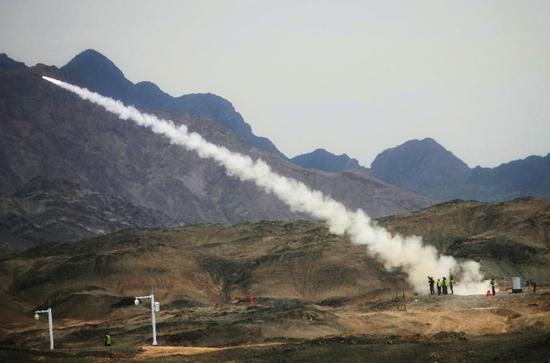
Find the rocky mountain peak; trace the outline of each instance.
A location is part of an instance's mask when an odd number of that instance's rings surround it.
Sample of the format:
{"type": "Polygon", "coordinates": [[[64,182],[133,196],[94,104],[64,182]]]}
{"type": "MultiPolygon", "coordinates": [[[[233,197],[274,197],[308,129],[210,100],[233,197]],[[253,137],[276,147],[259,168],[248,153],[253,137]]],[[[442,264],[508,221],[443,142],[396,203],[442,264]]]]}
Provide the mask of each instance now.
{"type": "Polygon", "coordinates": [[[442,146],[432,138],[425,138],[421,140],[414,139],[392,148],[387,149],[377,155],[371,166],[375,175],[380,175],[384,176],[384,180],[388,179],[392,179],[392,182],[399,182],[399,180],[394,180],[390,176],[399,170],[401,175],[406,174],[407,178],[414,174],[418,174],[419,171],[436,169],[440,172],[457,176],[469,172],[469,166],[442,146]]]}
{"type": "Polygon", "coordinates": [[[60,69],[66,77],[68,81],[84,86],[94,91],[110,97],[121,99],[129,93],[134,86],[130,81],[126,79],[122,71],[110,60],[102,54],[92,49],[88,49],[75,56],[71,61],[60,69]]]}
{"type": "Polygon", "coordinates": [[[20,69],[26,67],[24,63],[16,61],[7,56],[8,55],[4,53],[0,53],[0,71],[8,71],[20,69]]]}
{"type": "Polygon", "coordinates": [[[322,148],[319,148],[310,153],[299,155],[291,159],[293,163],[302,167],[310,169],[317,169],[332,172],[353,171],[362,172],[368,175],[368,169],[361,166],[357,160],[348,156],[347,154],[336,155],[322,148]]]}
{"type": "Polygon", "coordinates": [[[443,200],[445,194],[454,184],[463,182],[468,177],[470,170],[466,164],[432,138],[425,138],[421,140],[410,140],[398,146],[387,149],[377,155],[371,166],[372,172],[374,176],[392,184],[399,186],[411,191],[421,192],[437,200],[443,200]]]}
{"type": "Polygon", "coordinates": [[[124,75],[120,69],[110,60],[105,56],[97,51],[92,49],[87,49],[77,55],[62,68],[66,70],[83,71],[95,73],[103,78],[110,78],[122,80],[124,75]]]}

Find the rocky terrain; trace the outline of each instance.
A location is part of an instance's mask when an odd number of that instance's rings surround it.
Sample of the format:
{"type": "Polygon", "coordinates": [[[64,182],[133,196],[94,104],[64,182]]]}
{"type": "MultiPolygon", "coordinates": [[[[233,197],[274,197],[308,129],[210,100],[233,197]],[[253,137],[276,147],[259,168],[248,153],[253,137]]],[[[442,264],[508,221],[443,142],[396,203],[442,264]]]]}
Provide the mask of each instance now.
{"type": "Polygon", "coordinates": [[[51,180],[40,177],[36,177],[22,187],[9,197],[0,197],[0,247],[14,247],[23,248],[49,241],[75,241],[124,229],[151,227],[163,225],[168,221],[167,217],[161,213],[137,207],[119,198],[112,196],[92,191],[77,184],[60,179],[51,180]]]}
{"type": "Polygon", "coordinates": [[[529,198],[519,198],[514,200],[498,203],[486,203],[456,200],[437,205],[424,210],[406,215],[383,218],[378,222],[389,230],[406,235],[419,235],[428,243],[437,246],[438,250],[446,254],[483,262],[485,270],[490,274],[504,274],[510,277],[515,274],[521,276],[537,278],[546,274],[548,270],[548,259],[550,255],[550,201],[545,199],[529,198]]]}
{"type": "Polygon", "coordinates": [[[484,273],[497,279],[499,293],[494,297],[479,295],[434,297],[427,295],[414,295],[399,271],[388,271],[361,246],[352,245],[347,238],[333,235],[323,226],[314,222],[264,222],[236,225],[199,225],[176,228],[123,231],[74,243],[50,243],[21,252],[4,254],[0,260],[1,310],[0,356],[28,361],[36,359],[51,361],[100,361],[112,359],[132,361],[302,360],[333,361],[338,357],[348,361],[358,361],[368,355],[377,361],[397,362],[414,361],[484,361],[488,360],[545,362],[548,356],[550,317],[549,225],[550,201],[525,198],[498,204],[457,201],[446,203],[404,216],[384,218],[378,222],[398,233],[423,232],[427,241],[443,252],[479,260],[484,273]],[[150,347],[150,315],[146,305],[134,306],[133,296],[151,293],[162,303],[157,325],[161,347],[150,347]],[[31,319],[34,309],[52,306],[56,323],[56,353],[45,352],[47,340],[44,322],[31,319]],[[510,294],[511,275],[537,280],[539,287],[535,294],[527,287],[522,295],[510,294]],[[110,351],[102,347],[102,336],[107,330],[114,336],[116,343],[110,351]],[[253,306],[247,300],[251,294],[255,298],[253,306]]]}
{"type": "MultiPolygon", "coordinates": [[[[16,62],[5,60],[0,76],[0,195],[8,197],[35,177],[50,179],[62,179],[101,194],[119,198],[139,208],[151,210],[165,217],[160,219],[164,224],[221,223],[233,223],[264,220],[289,220],[307,217],[292,212],[273,195],[267,194],[250,183],[243,183],[227,174],[216,164],[174,145],[142,128],[120,120],[101,109],[45,82],[34,74],[46,74],[63,79],[75,76],[75,65],[90,66],[97,82],[106,77],[105,82],[123,74],[109,61],[93,52],[84,52],[71,63],[70,70],[40,65],[28,68],[16,62]]],[[[188,110],[173,110],[169,107],[163,108],[161,103],[144,105],[146,109],[186,125],[212,142],[223,145],[232,150],[265,160],[280,173],[297,179],[341,201],[351,208],[361,208],[376,217],[418,209],[430,204],[429,200],[409,192],[404,192],[375,178],[353,173],[330,173],[298,167],[280,157],[252,146],[217,119],[205,118],[188,110]]],[[[127,86],[134,90],[139,87],[122,78],[127,86]]],[[[197,107],[212,107],[198,101],[197,107]]]]}
{"type": "Polygon", "coordinates": [[[358,362],[368,359],[377,362],[488,362],[548,362],[550,335],[548,327],[550,314],[550,294],[544,293],[528,293],[520,296],[508,295],[487,298],[482,296],[468,297],[449,296],[443,299],[424,297],[407,300],[407,311],[397,309],[395,304],[390,301],[383,307],[373,307],[368,298],[343,307],[335,307],[295,302],[261,300],[253,305],[239,304],[202,307],[183,307],[165,306],[157,315],[159,346],[151,346],[150,315],[144,307],[127,306],[118,308],[117,318],[90,320],[56,319],[57,348],[53,352],[47,350],[48,339],[44,322],[33,322],[8,337],[20,343],[16,345],[4,340],[0,346],[0,358],[13,362],[207,362],[232,361],[263,362],[275,361],[358,362]],[[102,346],[102,336],[107,330],[113,337],[113,346],[109,348],[102,346]]]}

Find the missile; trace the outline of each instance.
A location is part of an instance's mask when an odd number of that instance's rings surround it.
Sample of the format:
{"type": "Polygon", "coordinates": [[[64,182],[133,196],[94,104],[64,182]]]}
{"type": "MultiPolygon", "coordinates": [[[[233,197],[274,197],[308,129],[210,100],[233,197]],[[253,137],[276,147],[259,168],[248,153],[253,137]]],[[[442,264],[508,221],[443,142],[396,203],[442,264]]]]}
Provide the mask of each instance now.
{"type": "Polygon", "coordinates": [[[34,76],[43,80],[45,80],[52,79],[44,75],[31,71],[30,73],[34,76]]]}

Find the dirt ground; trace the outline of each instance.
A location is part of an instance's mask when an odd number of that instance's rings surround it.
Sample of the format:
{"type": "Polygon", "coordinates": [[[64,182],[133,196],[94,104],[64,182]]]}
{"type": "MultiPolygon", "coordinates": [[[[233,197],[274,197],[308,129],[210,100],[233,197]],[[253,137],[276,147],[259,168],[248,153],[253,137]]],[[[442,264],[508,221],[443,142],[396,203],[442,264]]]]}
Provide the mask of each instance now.
{"type": "Polygon", "coordinates": [[[139,362],[298,361],[325,362],[344,361],[405,362],[460,362],[464,361],[533,362],[550,362],[550,292],[541,291],[536,293],[514,294],[503,294],[492,297],[479,296],[409,297],[397,304],[393,299],[367,297],[352,301],[315,304],[302,301],[258,298],[255,305],[239,302],[230,304],[183,308],[167,308],[159,313],[157,323],[159,346],[154,347],[149,344],[151,337],[150,316],[145,310],[134,316],[121,314],[119,320],[103,321],[91,321],[60,320],[55,322],[56,351],[48,351],[47,327],[43,321],[27,326],[21,324],[4,327],[0,348],[0,362],[139,362]],[[102,336],[107,330],[113,335],[114,343],[111,348],[102,347],[102,336]]]}

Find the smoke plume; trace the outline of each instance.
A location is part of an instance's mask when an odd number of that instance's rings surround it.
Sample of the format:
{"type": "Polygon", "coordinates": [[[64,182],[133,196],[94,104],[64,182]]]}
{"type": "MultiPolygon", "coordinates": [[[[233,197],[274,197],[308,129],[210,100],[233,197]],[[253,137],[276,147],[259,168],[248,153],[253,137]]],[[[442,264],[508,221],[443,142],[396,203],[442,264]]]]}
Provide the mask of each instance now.
{"type": "Polygon", "coordinates": [[[131,120],[139,125],[150,128],[154,133],[167,137],[173,143],[195,152],[202,158],[212,159],[225,168],[227,173],[244,181],[251,181],[267,192],[275,194],[294,211],[306,213],[325,222],[332,233],[349,236],[350,240],[356,244],[366,245],[369,254],[380,259],[387,269],[400,269],[407,274],[409,282],[418,293],[427,293],[427,276],[442,277],[453,273],[458,283],[455,287],[455,294],[480,294],[488,288],[488,282],[483,280],[479,263],[472,261],[459,263],[451,256],[439,255],[434,246],[424,245],[421,237],[393,235],[370,218],[362,210],[350,211],[342,204],[324,195],[319,191],[311,189],[301,182],[276,174],[262,159],[252,160],[249,156],[227,150],[227,148],[210,143],[197,133],[188,131],[186,125],[175,125],[172,121],[160,119],[153,115],[140,112],[134,106],[126,106],[121,102],[52,78],[43,76],[48,81],[102,107],[106,110],[115,114],[122,120],[131,120]]]}

